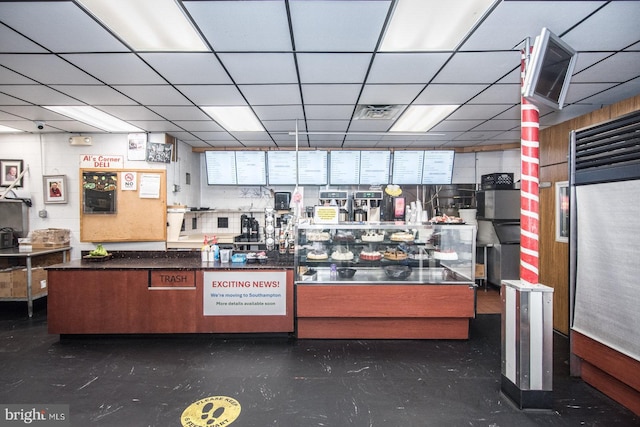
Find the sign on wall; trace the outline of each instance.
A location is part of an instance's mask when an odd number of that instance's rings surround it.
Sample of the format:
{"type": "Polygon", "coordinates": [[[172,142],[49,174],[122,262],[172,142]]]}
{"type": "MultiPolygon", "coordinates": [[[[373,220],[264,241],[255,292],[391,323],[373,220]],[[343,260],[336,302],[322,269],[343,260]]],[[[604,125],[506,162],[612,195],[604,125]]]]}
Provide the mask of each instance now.
{"type": "Polygon", "coordinates": [[[204,271],[203,300],[203,315],[208,316],[263,316],[268,315],[277,316],[286,315],[286,272],[282,271],[273,272],[251,271],[204,271]]]}

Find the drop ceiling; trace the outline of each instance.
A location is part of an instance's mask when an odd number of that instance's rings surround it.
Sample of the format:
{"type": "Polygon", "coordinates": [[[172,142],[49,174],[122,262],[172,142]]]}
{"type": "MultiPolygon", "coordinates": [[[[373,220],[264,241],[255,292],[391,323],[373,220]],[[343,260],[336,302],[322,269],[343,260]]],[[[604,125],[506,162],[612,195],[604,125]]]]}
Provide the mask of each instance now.
{"type": "Polygon", "coordinates": [[[640,94],[640,1],[499,1],[455,50],[431,52],[382,52],[379,47],[397,0],[289,1],[177,1],[207,44],[209,52],[136,52],[72,1],[0,1],[0,124],[27,132],[39,133],[35,121],[46,121],[44,133],[101,133],[98,129],[45,109],[43,105],[92,105],[148,132],[166,132],[196,149],[257,147],[271,149],[295,147],[296,137],[290,133],[299,127],[299,146],[315,148],[478,148],[520,143],[520,51],[526,38],[532,39],[546,26],[580,53],[563,111],[540,108],[541,129],[640,94]],[[358,120],[359,105],[397,106],[403,111],[408,105],[459,104],[459,108],[428,132],[414,135],[387,134],[395,119],[358,120]],[[202,106],[243,106],[250,105],[266,132],[228,132],[203,112],[202,106]]]}

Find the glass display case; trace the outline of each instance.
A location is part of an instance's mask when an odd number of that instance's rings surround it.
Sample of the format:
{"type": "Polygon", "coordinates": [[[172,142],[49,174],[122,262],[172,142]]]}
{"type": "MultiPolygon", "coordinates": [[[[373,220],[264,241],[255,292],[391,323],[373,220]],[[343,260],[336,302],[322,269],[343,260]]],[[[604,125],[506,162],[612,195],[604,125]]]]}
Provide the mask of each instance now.
{"type": "Polygon", "coordinates": [[[353,223],[332,224],[302,224],[298,226],[295,264],[297,284],[462,284],[473,286],[474,282],[476,229],[474,225],[458,224],[409,224],[391,222],[371,223],[353,223]]]}

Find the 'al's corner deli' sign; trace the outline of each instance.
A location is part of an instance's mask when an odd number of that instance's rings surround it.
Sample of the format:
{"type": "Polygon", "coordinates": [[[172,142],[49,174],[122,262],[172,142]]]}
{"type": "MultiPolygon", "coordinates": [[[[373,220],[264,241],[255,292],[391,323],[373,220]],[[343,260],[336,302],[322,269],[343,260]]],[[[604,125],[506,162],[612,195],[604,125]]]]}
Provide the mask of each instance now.
{"type": "Polygon", "coordinates": [[[271,315],[275,316],[286,315],[286,271],[204,271],[203,300],[204,316],[260,316],[271,315]]]}

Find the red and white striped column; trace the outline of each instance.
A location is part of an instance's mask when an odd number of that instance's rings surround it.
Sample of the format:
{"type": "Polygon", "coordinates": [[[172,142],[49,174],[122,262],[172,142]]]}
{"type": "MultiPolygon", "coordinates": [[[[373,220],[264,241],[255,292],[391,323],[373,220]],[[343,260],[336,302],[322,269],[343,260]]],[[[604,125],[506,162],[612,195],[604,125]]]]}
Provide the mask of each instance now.
{"type": "MultiPolygon", "coordinates": [[[[530,284],[538,284],[539,264],[539,128],[539,111],[537,107],[521,96],[521,196],[520,200],[521,208],[520,220],[521,224],[520,275],[521,280],[530,284]]],[[[523,84],[526,65],[525,54],[523,49],[521,61],[521,85],[523,84]]]]}

